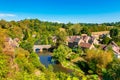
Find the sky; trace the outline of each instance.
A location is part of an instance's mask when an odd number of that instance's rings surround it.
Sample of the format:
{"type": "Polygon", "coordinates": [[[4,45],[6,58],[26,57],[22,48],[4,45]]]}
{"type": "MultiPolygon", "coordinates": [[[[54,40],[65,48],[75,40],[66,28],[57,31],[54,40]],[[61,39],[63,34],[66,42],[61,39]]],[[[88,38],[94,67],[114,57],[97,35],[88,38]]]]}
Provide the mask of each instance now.
{"type": "Polygon", "coordinates": [[[116,22],[120,21],[120,0],[0,0],[0,19],[4,19],[9,21],[11,20],[15,20],[17,21],[23,19],[33,19],[38,18],[40,20],[44,21],[59,22],[66,23],[70,22],[75,23],[99,23],[112,22],[116,22]]]}

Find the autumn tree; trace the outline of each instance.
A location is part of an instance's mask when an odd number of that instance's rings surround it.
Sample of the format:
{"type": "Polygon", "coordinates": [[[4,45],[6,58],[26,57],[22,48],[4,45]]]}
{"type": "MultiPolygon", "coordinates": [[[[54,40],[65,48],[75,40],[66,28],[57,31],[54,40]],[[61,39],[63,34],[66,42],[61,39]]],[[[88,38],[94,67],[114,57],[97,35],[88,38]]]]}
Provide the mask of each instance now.
{"type": "Polygon", "coordinates": [[[112,53],[109,51],[95,50],[88,50],[86,53],[86,57],[85,58],[88,63],[89,66],[92,71],[96,73],[101,74],[103,68],[104,70],[106,67],[113,59],[112,53]]]}

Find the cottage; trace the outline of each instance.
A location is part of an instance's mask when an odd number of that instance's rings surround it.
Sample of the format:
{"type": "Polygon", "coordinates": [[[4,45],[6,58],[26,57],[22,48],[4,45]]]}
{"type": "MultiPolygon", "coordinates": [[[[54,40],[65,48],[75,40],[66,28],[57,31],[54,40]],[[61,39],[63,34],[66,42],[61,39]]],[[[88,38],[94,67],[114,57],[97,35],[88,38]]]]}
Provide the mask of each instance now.
{"type": "Polygon", "coordinates": [[[84,34],[84,35],[81,36],[68,36],[67,41],[68,41],[68,45],[69,47],[78,47],[78,46],[82,45],[84,48],[89,48],[87,46],[91,46],[92,45],[92,47],[94,46],[93,44],[97,44],[98,46],[99,43],[98,40],[94,37],[93,36],[88,36],[84,34]],[[85,45],[84,47],[83,45],[85,45]],[[86,45],[88,45],[86,46],[86,45]],[[81,43],[81,44],[80,44],[81,43]],[[84,43],[84,44],[83,44],[84,43]]]}
{"type": "Polygon", "coordinates": [[[119,58],[120,58],[120,48],[118,47],[113,46],[112,48],[116,57],[119,58]]]}
{"type": "Polygon", "coordinates": [[[113,40],[112,42],[105,46],[104,45],[102,49],[105,50],[107,50],[109,46],[110,48],[111,46],[111,50],[112,49],[114,53],[117,58],[120,58],[120,48],[113,40]]]}
{"type": "Polygon", "coordinates": [[[92,44],[96,44],[99,45],[99,42],[95,37],[91,36],[88,41],[88,43],[92,44]]]}
{"type": "Polygon", "coordinates": [[[88,43],[88,42],[90,38],[89,36],[82,36],[82,38],[83,42],[88,43]]]}
{"type": "Polygon", "coordinates": [[[16,38],[13,40],[12,38],[8,37],[5,39],[3,50],[4,53],[13,57],[14,57],[14,52],[16,47],[19,47],[19,43],[18,45],[19,40],[20,39],[16,38]]]}
{"type": "Polygon", "coordinates": [[[120,58],[120,48],[113,40],[110,44],[112,45],[112,50],[113,50],[116,57],[119,58],[120,58]]]}
{"type": "Polygon", "coordinates": [[[90,49],[95,48],[93,44],[85,43],[83,42],[79,44],[80,47],[84,49],[90,49]]]}
{"type": "Polygon", "coordinates": [[[69,36],[68,39],[68,46],[71,47],[77,47],[80,42],[81,39],[80,36],[69,36]]]}

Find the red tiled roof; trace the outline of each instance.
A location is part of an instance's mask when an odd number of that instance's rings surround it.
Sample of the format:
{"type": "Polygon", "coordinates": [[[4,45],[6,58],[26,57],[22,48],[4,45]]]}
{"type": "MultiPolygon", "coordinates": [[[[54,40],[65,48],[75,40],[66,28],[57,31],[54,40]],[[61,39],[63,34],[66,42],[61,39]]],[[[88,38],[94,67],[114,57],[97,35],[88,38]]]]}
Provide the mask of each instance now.
{"type": "Polygon", "coordinates": [[[86,40],[90,37],[86,36],[83,36],[83,40],[86,41],[88,41],[86,40]]]}
{"type": "Polygon", "coordinates": [[[4,40],[7,42],[12,38],[8,37],[4,40]]]}
{"type": "Polygon", "coordinates": [[[81,47],[86,48],[90,48],[91,44],[87,43],[83,43],[83,42],[79,44],[80,46],[81,47]]]}
{"type": "Polygon", "coordinates": [[[78,38],[80,38],[80,36],[69,36],[68,38],[68,42],[73,42],[78,38]]]}

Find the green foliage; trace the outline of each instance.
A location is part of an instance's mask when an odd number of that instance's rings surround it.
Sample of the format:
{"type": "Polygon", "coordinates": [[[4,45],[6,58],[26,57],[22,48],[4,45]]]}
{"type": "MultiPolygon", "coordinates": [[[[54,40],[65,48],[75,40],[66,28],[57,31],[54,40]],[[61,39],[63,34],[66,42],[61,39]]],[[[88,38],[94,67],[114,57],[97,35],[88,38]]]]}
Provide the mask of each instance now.
{"type": "Polygon", "coordinates": [[[91,35],[91,34],[87,27],[83,27],[81,31],[82,35],[83,34],[91,35]]]}
{"type": "Polygon", "coordinates": [[[88,75],[87,78],[87,80],[98,80],[99,76],[98,78],[98,75],[88,75]]]}
{"type": "Polygon", "coordinates": [[[103,73],[103,80],[119,80],[120,78],[120,72],[119,74],[120,70],[120,66],[119,63],[120,65],[120,60],[116,59],[115,59],[107,66],[106,70],[107,68],[107,71],[103,73]]]}
{"type": "Polygon", "coordinates": [[[69,75],[61,72],[59,73],[57,73],[57,77],[61,80],[71,80],[69,75]]]}
{"type": "Polygon", "coordinates": [[[23,40],[27,40],[29,38],[28,31],[26,30],[24,31],[23,32],[24,35],[23,40]]]}
{"type": "Polygon", "coordinates": [[[112,41],[114,41],[119,47],[120,45],[120,36],[114,36],[113,38],[112,36],[112,41]]]}
{"type": "Polygon", "coordinates": [[[40,62],[38,55],[35,53],[31,53],[29,56],[29,62],[33,64],[33,66],[43,71],[45,70],[45,68],[40,62]]]}
{"type": "Polygon", "coordinates": [[[67,33],[64,31],[58,31],[57,34],[57,46],[65,44],[67,36],[67,33]]]}
{"type": "Polygon", "coordinates": [[[40,77],[33,74],[30,74],[25,71],[21,72],[16,72],[15,75],[10,78],[5,79],[7,80],[40,80],[40,77]]]}
{"type": "Polygon", "coordinates": [[[114,28],[110,30],[110,36],[113,37],[118,36],[119,31],[118,30],[117,28],[114,28]]]}
{"type": "Polygon", "coordinates": [[[23,41],[22,43],[21,41],[20,47],[22,47],[24,49],[29,51],[30,52],[34,51],[33,50],[33,44],[30,42],[23,41]]]}
{"type": "MultiPolygon", "coordinates": [[[[119,63],[120,64],[119,60],[118,60],[111,62],[112,60],[111,52],[108,52],[96,50],[91,51],[93,50],[86,51],[85,61],[78,62],[77,64],[73,63],[69,61],[65,64],[69,67],[67,68],[75,70],[76,75],[70,75],[65,73],[59,72],[57,73],[53,72],[53,67],[51,66],[50,65],[48,69],[43,66],[40,62],[38,57],[35,53],[31,53],[33,52],[32,48],[36,41],[38,41],[37,45],[38,44],[51,44],[55,46],[56,43],[58,48],[54,50],[53,55],[53,57],[59,61],[59,62],[63,62],[68,61],[65,59],[69,59],[69,58],[73,59],[79,57],[79,56],[82,52],[83,51],[79,48],[73,48],[72,50],[66,46],[63,46],[66,44],[66,40],[67,36],[72,35],[88,34],[89,36],[91,32],[100,31],[109,31],[110,29],[110,35],[117,44],[120,44],[119,42],[120,40],[118,34],[118,30],[120,26],[120,22],[114,23],[93,24],[89,24],[81,23],[77,24],[67,23],[69,24],[57,23],[47,22],[41,21],[37,19],[24,19],[26,20],[16,21],[12,21],[8,22],[4,20],[0,20],[0,47],[0,80],[80,80],[78,79],[85,80],[98,80],[98,76],[93,73],[96,73],[100,75],[103,75],[104,80],[119,80],[120,78],[120,73],[119,75],[120,69],[119,63]],[[20,47],[23,47],[21,48],[16,48],[15,51],[15,58],[11,60],[10,61],[11,57],[9,56],[4,55],[4,53],[2,54],[4,40],[7,36],[14,38],[19,38],[21,41],[20,47]],[[57,37],[57,42],[53,43],[52,39],[53,35],[57,37]],[[15,64],[18,66],[18,70],[13,69],[13,68],[15,64]],[[112,27],[110,26],[114,26],[118,28],[118,29],[115,28],[111,29],[112,27]],[[81,69],[86,73],[86,74],[82,73],[81,69]],[[79,78],[75,76],[79,75],[80,74],[79,78]],[[91,74],[90,75],[86,75],[87,73],[91,74]],[[74,51],[77,54],[73,54],[74,51]],[[63,28],[62,29],[62,30],[59,29],[63,28]]],[[[103,44],[108,44],[110,40],[106,36],[103,40],[103,44]]]]}
{"type": "Polygon", "coordinates": [[[79,54],[72,54],[69,59],[71,60],[76,58],[80,56],[79,54]]]}
{"type": "Polygon", "coordinates": [[[80,24],[74,24],[74,26],[73,24],[69,30],[70,32],[70,29],[74,36],[75,35],[80,35],[81,34],[80,31],[82,27],[81,28],[80,24]]]}
{"type": "Polygon", "coordinates": [[[109,37],[105,36],[102,41],[102,44],[108,44],[111,40],[109,37]]]}
{"type": "Polygon", "coordinates": [[[40,65],[40,63],[38,55],[35,53],[31,53],[29,56],[29,62],[31,62],[35,67],[39,67],[40,65]]]}
{"type": "Polygon", "coordinates": [[[16,58],[15,60],[20,68],[21,70],[19,71],[26,71],[28,73],[33,73],[34,69],[35,69],[33,64],[28,62],[28,59],[26,58],[16,58]]]}
{"type": "Polygon", "coordinates": [[[6,78],[9,71],[10,71],[9,66],[9,57],[4,55],[3,53],[0,53],[0,79],[5,78],[6,78]]]}
{"type": "Polygon", "coordinates": [[[75,46],[73,49],[72,47],[72,52],[79,53],[77,54],[82,54],[83,52],[81,48],[79,47],[76,48],[75,46]]]}
{"type": "Polygon", "coordinates": [[[112,53],[109,51],[95,50],[88,50],[87,53],[86,58],[85,58],[88,63],[90,69],[94,72],[98,74],[101,74],[103,68],[107,68],[106,67],[111,61],[112,63],[113,58],[112,53]]]}
{"type": "Polygon", "coordinates": [[[71,49],[66,46],[62,45],[61,45],[56,49],[55,49],[53,53],[53,57],[59,61],[59,62],[63,62],[67,57],[68,56],[69,56],[72,51],[71,49]]]}

